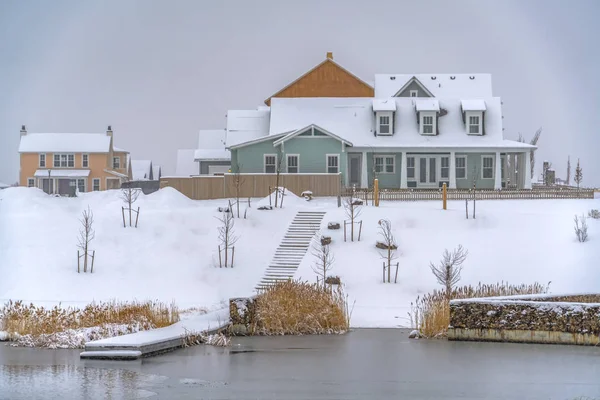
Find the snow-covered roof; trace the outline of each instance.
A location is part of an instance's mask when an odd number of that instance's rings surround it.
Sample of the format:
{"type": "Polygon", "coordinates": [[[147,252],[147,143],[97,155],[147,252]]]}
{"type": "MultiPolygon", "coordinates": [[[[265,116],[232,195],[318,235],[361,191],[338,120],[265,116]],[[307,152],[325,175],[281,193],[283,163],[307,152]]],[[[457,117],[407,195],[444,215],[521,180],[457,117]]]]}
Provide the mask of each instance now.
{"type": "Polygon", "coordinates": [[[242,143],[259,138],[269,133],[269,123],[270,109],[266,107],[260,107],[256,110],[229,110],[227,113],[227,132],[226,143],[227,147],[234,146],[237,144],[242,143]]]}
{"type": "Polygon", "coordinates": [[[418,111],[439,111],[440,109],[439,102],[437,99],[427,98],[425,99],[415,99],[415,109],[418,111]]]}
{"type": "Polygon", "coordinates": [[[198,149],[224,149],[227,135],[226,129],[220,129],[216,130],[200,130],[198,136],[198,149]]]}
{"type": "Polygon", "coordinates": [[[46,177],[67,178],[88,177],[91,171],[87,169],[86,170],[74,169],[38,169],[34,174],[35,177],[42,177],[42,178],[46,177]]]}
{"type": "Polygon", "coordinates": [[[389,98],[387,99],[373,99],[372,104],[373,102],[373,111],[395,111],[396,104],[393,99],[389,98]]]}
{"type": "Polygon", "coordinates": [[[465,111],[485,111],[486,109],[486,105],[484,100],[482,99],[473,99],[471,100],[461,100],[462,109],[465,111]]]}
{"type": "Polygon", "coordinates": [[[196,149],[194,155],[194,161],[227,161],[231,160],[231,154],[229,150],[211,149],[196,149]]]}
{"type": "Polygon", "coordinates": [[[126,150],[118,147],[113,146],[113,151],[118,152],[123,152],[128,153],[130,152],[126,150]]]}
{"type": "Polygon", "coordinates": [[[152,168],[152,164],[151,160],[131,160],[132,174],[132,178],[134,181],[143,180],[149,180],[151,175],[152,168]]]}
{"type": "Polygon", "coordinates": [[[129,176],[125,174],[120,173],[116,171],[107,169],[104,169],[104,172],[108,173],[114,176],[118,177],[122,179],[129,179],[129,176]]]}
{"type": "Polygon", "coordinates": [[[414,77],[427,89],[436,97],[445,98],[487,98],[492,97],[492,86],[490,74],[375,74],[375,98],[382,98],[393,97],[414,77]]]}
{"type": "Polygon", "coordinates": [[[196,149],[179,149],[177,152],[177,156],[175,176],[184,176],[199,175],[199,168],[198,164],[194,159],[196,149]]]}
{"type": "Polygon", "coordinates": [[[19,153],[62,152],[106,153],[110,151],[111,137],[104,133],[100,134],[84,133],[27,133],[20,138],[19,153]]]}
{"type": "Polygon", "coordinates": [[[162,173],[161,168],[161,166],[154,164],[153,165],[152,169],[153,173],[153,178],[156,180],[158,180],[160,177],[162,173]]]}
{"type": "Polygon", "coordinates": [[[447,114],[439,117],[439,135],[433,136],[420,135],[415,110],[415,97],[393,98],[396,103],[396,113],[394,134],[390,136],[374,136],[374,119],[372,109],[372,99],[368,98],[273,98],[271,104],[271,113],[270,136],[293,131],[314,124],[350,142],[356,147],[468,147],[472,148],[489,147],[528,149],[531,145],[503,139],[501,102],[499,98],[486,98],[487,110],[485,117],[485,136],[468,135],[462,117],[460,99],[437,99],[440,108],[447,110],[447,114]]]}

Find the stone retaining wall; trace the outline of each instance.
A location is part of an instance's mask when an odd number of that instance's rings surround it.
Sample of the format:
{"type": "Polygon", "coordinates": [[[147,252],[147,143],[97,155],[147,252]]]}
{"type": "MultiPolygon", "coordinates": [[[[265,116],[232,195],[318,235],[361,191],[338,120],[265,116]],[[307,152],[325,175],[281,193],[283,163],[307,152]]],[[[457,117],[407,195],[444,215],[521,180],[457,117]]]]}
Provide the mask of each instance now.
{"type": "Polygon", "coordinates": [[[563,343],[587,345],[595,345],[600,343],[600,294],[574,294],[572,295],[534,295],[452,300],[450,304],[450,325],[448,331],[448,339],[455,340],[506,341],[540,343],[563,343]]]}
{"type": "Polygon", "coordinates": [[[252,330],[255,322],[257,308],[256,305],[256,296],[246,298],[233,298],[229,300],[230,314],[230,335],[251,335],[253,334],[252,330]]]}

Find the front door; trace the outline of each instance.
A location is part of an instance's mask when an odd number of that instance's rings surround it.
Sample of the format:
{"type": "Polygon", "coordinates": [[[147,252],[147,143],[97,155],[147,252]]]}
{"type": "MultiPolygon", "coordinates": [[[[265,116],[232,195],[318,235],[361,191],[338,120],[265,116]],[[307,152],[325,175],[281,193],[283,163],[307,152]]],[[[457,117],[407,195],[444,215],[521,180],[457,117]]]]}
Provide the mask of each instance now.
{"type": "Polygon", "coordinates": [[[351,186],[356,185],[356,187],[360,187],[361,183],[361,154],[350,154],[349,157],[349,185],[351,186]]]}
{"type": "Polygon", "coordinates": [[[53,180],[49,178],[45,178],[43,179],[42,180],[42,188],[44,192],[48,194],[52,194],[53,182],[53,180]]]}
{"type": "Polygon", "coordinates": [[[434,156],[430,157],[424,156],[419,158],[419,187],[437,187],[437,158],[434,156]]]}

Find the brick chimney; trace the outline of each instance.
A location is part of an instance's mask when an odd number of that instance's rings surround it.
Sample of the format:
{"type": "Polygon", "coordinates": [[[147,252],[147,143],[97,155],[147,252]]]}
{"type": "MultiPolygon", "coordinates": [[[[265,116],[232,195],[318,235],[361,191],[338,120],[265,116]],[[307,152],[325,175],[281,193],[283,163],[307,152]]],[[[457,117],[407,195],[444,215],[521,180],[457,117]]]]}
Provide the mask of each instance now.
{"type": "Polygon", "coordinates": [[[23,124],[20,131],[20,135],[21,137],[27,135],[27,132],[25,124],[24,126],[23,124]]]}
{"type": "Polygon", "coordinates": [[[333,60],[333,53],[331,52],[327,52],[326,57],[328,59],[333,60]]]}
{"type": "Polygon", "coordinates": [[[107,136],[111,136],[112,138],[113,134],[113,133],[111,125],[108,125],[107,130],[106,132],[107,136]]]}

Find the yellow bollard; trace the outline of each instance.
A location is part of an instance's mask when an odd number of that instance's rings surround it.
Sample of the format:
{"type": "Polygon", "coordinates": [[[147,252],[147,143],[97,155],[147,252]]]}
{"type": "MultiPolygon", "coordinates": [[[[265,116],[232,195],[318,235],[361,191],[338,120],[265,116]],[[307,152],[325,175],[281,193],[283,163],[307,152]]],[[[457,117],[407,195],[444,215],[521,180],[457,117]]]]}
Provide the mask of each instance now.
{"type": "Polygon", "coordinates": [[[446,183],[443,183],[443,209],[446,210],[447,210],[447,188],[446,183]]]}
{"type": "Polygon", "coordinates": [[[376,207],[380,206],[379,205],[379,194],[378,179],[374,179],[374,202],[376,207]]]}

